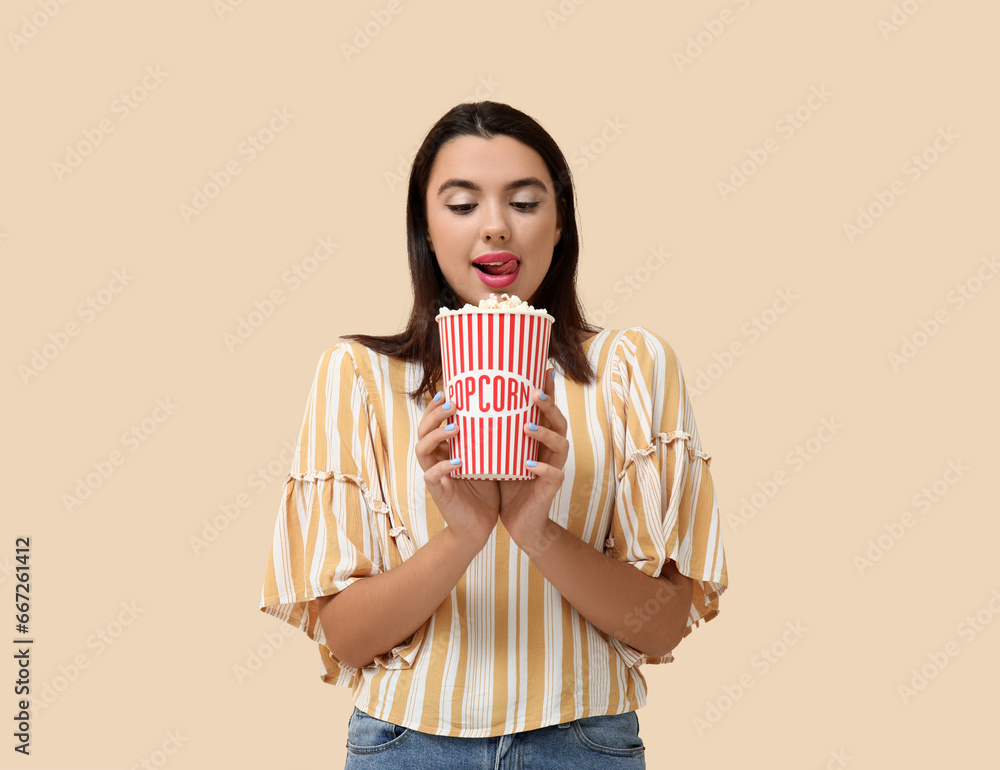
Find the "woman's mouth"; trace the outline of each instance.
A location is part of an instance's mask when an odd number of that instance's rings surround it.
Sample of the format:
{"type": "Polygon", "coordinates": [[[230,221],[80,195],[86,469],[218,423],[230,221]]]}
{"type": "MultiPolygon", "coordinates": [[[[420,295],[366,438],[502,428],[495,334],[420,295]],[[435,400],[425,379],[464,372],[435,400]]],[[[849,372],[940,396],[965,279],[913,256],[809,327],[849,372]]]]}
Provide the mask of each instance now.
{"type": "Polygon", "coordinates": [[[485,284],[491,288],[503,288],[513,283],[516,279],[519,273],[520,265],[520,260],[512,260],[499,264],[473,264],[480,278],[485,284]]]}

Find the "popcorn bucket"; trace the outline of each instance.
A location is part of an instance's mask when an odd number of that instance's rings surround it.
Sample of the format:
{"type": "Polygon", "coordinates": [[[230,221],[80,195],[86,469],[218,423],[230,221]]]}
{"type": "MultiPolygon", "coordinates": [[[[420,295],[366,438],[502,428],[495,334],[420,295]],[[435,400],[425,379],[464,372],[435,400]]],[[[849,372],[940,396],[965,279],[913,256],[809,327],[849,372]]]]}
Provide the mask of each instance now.
{"type": "Polygon", "coordinates": [[[538,441],[523,431],[528,420],[538,424],[540,409],[530,398],[533,391],[543,389],[548,360],[548,348],[554,316],[541,312],[473,308],[446,312],[437,316],[440,337],[445,395],[455,407],[453,422],[459,423],[459,435],[449,440],[450,458],[462,458],[463,463],[450,473],[453,478],[518,480],[536,478],[526,464],[527,460],[538,460],[538,441]]]}

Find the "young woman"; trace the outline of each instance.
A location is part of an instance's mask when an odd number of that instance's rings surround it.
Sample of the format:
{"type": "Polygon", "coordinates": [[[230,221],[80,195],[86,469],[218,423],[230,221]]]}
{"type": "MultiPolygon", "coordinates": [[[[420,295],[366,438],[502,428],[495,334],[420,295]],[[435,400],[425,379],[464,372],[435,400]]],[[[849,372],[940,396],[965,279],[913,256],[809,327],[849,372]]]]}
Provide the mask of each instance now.
{"type": "Polygon", "coordinates": [[[405,332],[390,337],[351,335],[325,351],[318,362],[290,472],[286,478],[259,609],[302,630],[319,645],[324,682],[352,688],[355,708],[348,722],[348,767],[422,767],[637,768],[646,766],[636,710],[647,702],[641,664],[672,662],[672,649],[700,623],[714,618],[728,581],[709,455],[703,453],[678,358],[663,337],[641,326],[615,331],[588,325],[575,288],[579,247],[572,179],[565,158],[549,134],[529,116],[502,103],[482,102],[455,106],[432,127],[414,159],[407,200],[408,255],[415,300],[405,332]],[[436,316],[442,306],[457,309],[504,291],[554,315],[545,390],[532,394],[542,418],[524,428],[540,442],[535,480],[491,481],[452,478],[447,440],[458,427],[444,425],[454,411],[443,384],[436,316]],[[482,257],[515,265],[476,266],[482,257]]]}

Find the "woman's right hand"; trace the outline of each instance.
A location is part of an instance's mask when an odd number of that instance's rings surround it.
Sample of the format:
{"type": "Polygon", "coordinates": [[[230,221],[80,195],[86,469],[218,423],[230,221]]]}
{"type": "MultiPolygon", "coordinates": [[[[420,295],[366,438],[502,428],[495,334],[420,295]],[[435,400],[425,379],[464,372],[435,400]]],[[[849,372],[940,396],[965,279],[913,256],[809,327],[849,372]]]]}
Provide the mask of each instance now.
{"type": "Polygon", "coordinates": [[[495,480],[463,479],[452,478],[449,474],[461,465],[451,465],[448,439],[458,434],[459,426],[455,421],[451,430],[446,430],[440,423],[455,414],[455,406],[439,392],[436,401],[430,401],[418,426],[417,458],[424,471],[425,484],[450,529],[465,542],[478,547],[477,551],[486,543],[497,523],[500,504],[499,482],[495,480]]]}

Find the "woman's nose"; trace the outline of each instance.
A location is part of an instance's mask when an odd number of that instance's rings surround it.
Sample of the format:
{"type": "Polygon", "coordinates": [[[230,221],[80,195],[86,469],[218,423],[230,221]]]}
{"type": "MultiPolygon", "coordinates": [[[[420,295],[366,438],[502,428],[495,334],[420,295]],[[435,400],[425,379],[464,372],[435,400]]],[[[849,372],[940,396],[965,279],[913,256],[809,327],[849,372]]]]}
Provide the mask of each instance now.
{"type": "Polygon", "coordinates": [[[509,239],[509,229],[506,223],[501,218],[483,226],[483,237],[485,241],[494,240],[500,240],[509,239]]]}

